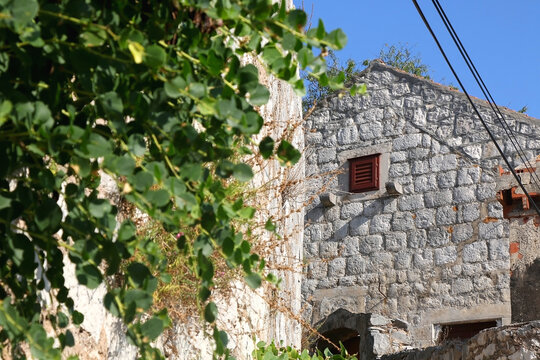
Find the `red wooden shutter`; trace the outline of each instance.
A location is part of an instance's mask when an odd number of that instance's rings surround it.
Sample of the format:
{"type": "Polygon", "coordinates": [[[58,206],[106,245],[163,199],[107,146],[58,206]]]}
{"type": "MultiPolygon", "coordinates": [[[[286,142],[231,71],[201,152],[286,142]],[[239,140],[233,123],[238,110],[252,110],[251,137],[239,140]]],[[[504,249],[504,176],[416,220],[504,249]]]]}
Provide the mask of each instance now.
{"type": "Polygon", "coordinates": [[[379,189],[379,162],[380,154],[371,155],[349,160],[349,171],[350,175],[349,180],[349,191],[354,192],[365,192],[379,189]]]}

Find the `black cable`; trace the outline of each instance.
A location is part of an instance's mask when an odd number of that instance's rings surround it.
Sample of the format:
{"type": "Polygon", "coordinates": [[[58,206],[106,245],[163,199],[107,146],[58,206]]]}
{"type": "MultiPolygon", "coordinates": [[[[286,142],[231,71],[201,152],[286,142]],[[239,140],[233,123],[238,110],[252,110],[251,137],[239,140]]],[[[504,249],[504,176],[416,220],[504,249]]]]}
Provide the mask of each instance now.
{"type": "MultiPolygon", "coordinates": [[[[440,3],[439,0],[432,0],[432,2],[439,14],[452,38],[462,57],[463,58],[481,90],[489,105],[494,112],[496,117],[510,140],[522,163],[526,165],[530,169],[534,168],[526,157],[524,151],[517,141],[516,137],[493,98],[477,69],[465,48],[440,3]]],[[[531,178],[539,189],[540,187],[540,179],[534,171],[531,176],[531,178]]]]}
{"type": "Polygon", "coordinates": [[[512,174],[517,181],[523,191],[527,197],[530,203],[532,203],[535,209],[540,217],[540,210],[527,191],[521,181],[521,178],[517,174],[497,142],[493,134],[488,127],[471,98],[453,67],[451,64],[438,39],[421,9],[416,0],[412,0],[419,14],[428,30],[432,36],[449,67],[462,89],[472,107],[482,123],[488,134],[491,140],[495,145],[512,174]]]}

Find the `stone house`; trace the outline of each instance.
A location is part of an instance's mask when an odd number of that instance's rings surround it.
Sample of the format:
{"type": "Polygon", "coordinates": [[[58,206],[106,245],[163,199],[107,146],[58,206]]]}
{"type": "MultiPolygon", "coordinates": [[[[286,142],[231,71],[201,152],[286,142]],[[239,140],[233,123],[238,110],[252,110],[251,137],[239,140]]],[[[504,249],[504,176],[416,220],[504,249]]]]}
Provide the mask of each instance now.
{"type": "MultiPolygon", "coordinates": [[[[410,335],[408,345],[423,347],[436,344],[446,339],[469,337],[484,328],[540,318],[540,250],[539,220],[503,164],[502,159],[463,93],[453,89],[390,67],[379,61],[373,61],[357,80],[367,84],[367,95],[359,97],[341,96],[329,97],[307,120],[305,133],[306,173],[309,204],[305,212],[304,257],[306,272],[302,286],[306,321],[316,324],[328,319],[339,308],[354,314],[369,313],[403,321],[410,335]]],[[[507,109],[501,110],[531,166],[524,166],[487,102],[475,99],[476,104],[533,196],[538,197],[540,190],[530,178],[537,177],[536,157],[540,152],[540,121],[507,109]]],[[[340,334],[347,325],[334,324],[334,329],[324,328],[330,334],[340,334]]],[[[380,354],[394,350],[391,342],[380,354]]],[[[344,335],[336,340],[348,340],[344,335]]]]}

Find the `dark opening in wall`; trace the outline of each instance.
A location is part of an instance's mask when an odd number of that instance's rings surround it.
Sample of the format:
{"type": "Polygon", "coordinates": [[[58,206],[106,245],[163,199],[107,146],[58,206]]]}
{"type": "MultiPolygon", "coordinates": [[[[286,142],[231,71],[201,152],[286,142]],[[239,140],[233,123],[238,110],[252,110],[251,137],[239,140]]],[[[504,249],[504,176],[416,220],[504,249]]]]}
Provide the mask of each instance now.
{"type": "Polygon", "coordinates": [[[483,321],[466,323],[450,324],[440,324],[440,331],[437,340],[437,344],[441,344],[447,341],[454,340],[465,340],[470,338],[476,335],[482,330],[493,327],[497,326],[497,320],[489,320],[487,321],[483,321]]]}
{"type": "Polygon", "coordinates": [[[343,344],[349,354],[355,354],[359,353],[360,337],[357,331],[347,328],[338,328],[324,333],[322,337],[318,340],[316,344],[316,348],[322,352],[324,349],[328,348],[332,354],[340,354],[340,352],[333,344],[339,346],[339,341],[343,344]],[[324,338],[328,339],[329,341],[325,340],[324,338]]]}
{"type": "Polygon", "coordinates": [[[512,272],[511,277],[510,290],[511,288],[511,300],[512,322],[522,322],[540,319],[540,259],[536,259],[532,264],[528,265],[525,269],[520,271],[518,270],[512,272]]]}

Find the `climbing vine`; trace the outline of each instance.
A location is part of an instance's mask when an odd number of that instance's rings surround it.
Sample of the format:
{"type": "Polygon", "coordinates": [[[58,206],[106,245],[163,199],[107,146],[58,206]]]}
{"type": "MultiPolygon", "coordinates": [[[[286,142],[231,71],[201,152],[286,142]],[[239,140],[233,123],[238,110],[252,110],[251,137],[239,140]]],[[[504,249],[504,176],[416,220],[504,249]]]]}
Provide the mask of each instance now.
{"type": "MultiPolygon", "coordinates": [[[[16,359],[28,348],[33,358],[60,359],[63,348],[74,345],[74,337],[69,328],[84,321],[65,285],[64,257],[74,263],[77,282],[92,289],[104,284],[107,290],[103,306],[126,323],[128,339],[138,347],[141,359],[163,357],[151,344],[171,322],[165,309],[149,315],[158,281],[169,282],[164,255],[151,237],[139,233],[130,218],[118,223],[116,204],[99,196],[98,187],[105,174],[117,182],[122,198],[158,224],[184,254],[187,268],[197,280],[197,297],[205,320],[212,324],[217,356],[227,357],[227,334],[215,326],[217,307],[209,299],[213,289],[216,255],[232,268],[240,268],[248,285],[257,289],[264,277],[264,259],[254,253],[241,231],[234,226],[234,219],[251,219],[256,210],[244,204],[243,198],[231,195],[229,178],[245,183],[254,176],[251,167],[239,160],[252,152],[253,138],[264,123],[256,108],[268,102],[269,90],[259,82],[259,69],[245,59],[261,63],[268,73],[289,83],[300,96],[305,92],[298,70],[307,69],[325,84],[341,88],[343,77],[329,78],[325,73],[325,50],[343,48],[347,39],[340,29],[327,32],[322,23],[305,33],[306,14],[300,10],[286,10],[285,2],[274,4],[269,0],[117,0],[113,1],[83,0],[0,0],[0,347],[16,359]],[[106,280],[116,274],[120,281],[106,280]]],[[[285,167],[295,163],[301,154],[288,142],[265,137],[256,148],[264,159],[277,158],[285,167]]]]}

